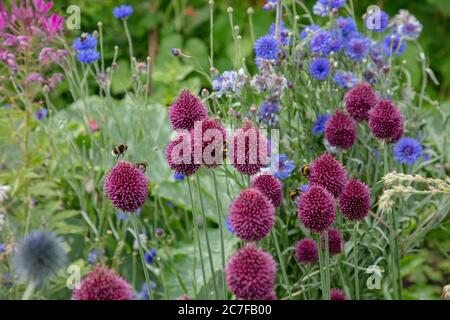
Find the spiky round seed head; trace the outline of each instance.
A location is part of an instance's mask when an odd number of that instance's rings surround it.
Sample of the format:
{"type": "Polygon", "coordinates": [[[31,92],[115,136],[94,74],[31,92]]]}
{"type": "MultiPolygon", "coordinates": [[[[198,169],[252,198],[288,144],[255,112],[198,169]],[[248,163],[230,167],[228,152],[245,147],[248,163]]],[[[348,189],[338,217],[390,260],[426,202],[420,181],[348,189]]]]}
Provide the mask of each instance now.
{"type": "MultiPolygon", "coordinates": [[[[328,248],[330,255],[333,255],[340,254],[342,250],[343,245],[342,234],[340,231],[330,228],[328,231],[328,248]]],[[[322,246],[324,250],[325,248],[325,237],[323,234],[322,239],[322,246]]]]}
{"type": "Polygon", "coordinates": [[[343,291],[340,289],[336,288],[332,288],[330,292],[330,296],[331,300],[347,300],[347,298],[343,291]]]}
{"type": "Polygon", "coordinates": [[[331,146],[337,147],[343,149],[349,149],[353,146],[356,141],[357,133],[357,129],[355,121],[347,114],[343,112],[338,110],[333,115],[327,122],[326,127],[325,135],[327,140],[331,146]]]}
{"type": "Polygon", "coordinates": [[[252,187],[257,189],[263,193],[272,203],[276,207],[280,206],[282,202],[283,198],[283,186],[281,181],[274,176],[270,174],[262,174],[253,179],[252,183],[252,187]]]}
{"type": "Polygon", "coordinates": [[[368,215],[370,208],[371,198],[369,188],[363,183],[357,180],[351,179],[346,185],[343,191],[339,197],[339,207],[341,212],[345,218],[351,221],[358,221],[364,219],[368,215]]]}
{"type": "Polygon", "coordinates": [[[380,100],[373,109],[370,110],[369,115],[369,126],[374,137],[378,139],[387,141],[389,143],[394,143],[398,141],[402,136],[404,131],[404,121],[403,116],[398,108],[389,100],[380,100]]]}
{"type": "Polygon", "coordinates": [[[376,104],[379,99],[377,93],[373,89],[368,83],[360,83],[347,92],[344,99],[347,112],[358,122],[367,121],[369,118],[369,110],[373,108],[376,104]]]}
{"type": "Polygon", "coordinates": [[[317,262],[319,258],[318,253],[317,242],[310,238],[306,238],[297,242],[296,246],[295,255],[296,260],[300,263],[307,265],[313,264],[317,262]]]}
{"type": "Polygon", "coordinates": [[[340,193],[347,182],[346,171],[342,165],[329,153],[324,153],[311,164],[310,169],[310,174],[308,178],[310,185],[318,185],[323,187],[330,192],[333,196],[337,197],[340,193]]]}
{"type": "Polygon", "coordinates": [[[194,95],[188,90],[184,89],[181,93],[178,98],[171,106],[169,110],[169,118],[172,124],[173,129],[176,130],[182,129],[191,131],[194,127],[195,122],[207,119],[208,111],[199,98],[194,95]]]}
{"type": "Polygon", "coordinates": [[[166,148],[165,153],[166,159],[171,169],[177,173],[181,173],[185,175],[185,176],[189,176],[197,172],[200,167],[200,164],[194,162],[194,146],[191,134],[186,136],[180,135],[174,140],[170,142],[166,148]]]}

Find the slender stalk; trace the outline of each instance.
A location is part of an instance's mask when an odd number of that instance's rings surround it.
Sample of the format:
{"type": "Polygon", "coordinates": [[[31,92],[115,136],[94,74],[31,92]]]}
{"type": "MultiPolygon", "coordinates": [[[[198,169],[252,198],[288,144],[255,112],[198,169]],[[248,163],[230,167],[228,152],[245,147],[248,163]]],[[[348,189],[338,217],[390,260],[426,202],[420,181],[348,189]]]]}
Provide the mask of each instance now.
{"type": "Polygon", "coordinates": [[[319,255],[319,264],[321,283],[322,295],[322,299],[325,300],[327,300],[326,295],[327,297],[326,290],[326,281],[324,273],[324,257],[322,247],[322,243],[321,238],[319,235],[317,242],[318,246],[317,244],[319,255]]]}
{"type": "Polygon", "coordinates": [[[123,19],[123,23],[126,35],[128,42],[129,47],[130,63],[130,69],[132,73],[134,68],[133,61],[134,54],[133,53],[133,46],[131,36],[128,27],[127,20],[125,19],[123,19]]]}
{"type": "Polygon", "coordinates": [[[276,15],[275,35],[276,39],[279,43],[280,40],[280,36],[282,15],[282,0],[277,0],[276,15]]]}
{"type": "MultiPolygon", "coordinates": [[[[30,126],[29,124],[30,120],[29,109],[25,105],[24,131],[24,141],[23,158],[25,171],[28,170],[29,162],[29,146],[30,126]]],[[[26,218],[25,235],[27,235],[29,230],[31,216],[29,208],[30,203],[29,196],[29,191],[28,178],[25,176],[23,185],[24,195],[23,203],[24,207],[24,213],[26,218]]]]}
{"type": "Polygon", "coordinates": [[[278,258],[282,272],[287,291],[288,291],[289,298],[292,298],[292,293],[287,274],[286,269],[283,258],[275,231],[273,229],[271,234],[275,245],[275,246],[278,257],[278,258]]]}
{"type": "Polygon", "coordinates": [[[214,64],[214,0],[209,0],[210,16],[210,67],[213,68],[214,64]]]}
{"type": "Polygon", "coordinates": [[[138,245],[142,265],[146,282],[147,286],[147,291],[149,296],[152,301],[153,299],[153,294],[151,289],[151,285],[147,267],[145,261],[143,249],[140,238],[138,229],[137,224],[136,214],[132,213],[131,215],[136,238],[138,245]]]}
{"type": "Polygon", "coordinates": [[[254,27],[253,22],[253,8],[250,7],[247,11],[249,20],[250,32],[251,37],[252,41],[253,44],[255,41],[254,27]]]}
{"type": "Polygon", "coordinates": [[[25,292],[23,293],[22,300],[29,300],[33,293],[35,288],[36,287],[34,282],[30,282],[27,286],[25,292]]]}
{"type": "Polygon", "coordinates": [[[358,222],[355,222],[354,226],[353,235],[353,244],[354,256],[353,254],[354,262],[355,282],[355,300],[359,300],[360,299],[359,288],[360,288],[359,283],[358,262],[358,250],[357,252],[358,245],[357,241],[358,235],[358,222]]]}
{"type": "Polygon", "coordinates": [[[328,235],[328,231],[326,231],[325,230],[324,235],[325,249],[324,247],[325,255],[324,272],[326,280],[326,284],[327,300],[330,300],[330,272],[329,267],[330,269],[329,256],[329,246],[328,235]]]}

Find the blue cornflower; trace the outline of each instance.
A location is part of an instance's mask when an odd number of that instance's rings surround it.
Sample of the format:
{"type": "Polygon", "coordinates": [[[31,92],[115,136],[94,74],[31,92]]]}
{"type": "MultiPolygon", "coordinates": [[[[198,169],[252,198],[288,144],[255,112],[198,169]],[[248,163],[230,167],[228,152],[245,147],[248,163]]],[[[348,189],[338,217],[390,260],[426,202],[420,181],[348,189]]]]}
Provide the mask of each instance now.
{"type": "Polygon", "coordinates": [[[327,6],[331,8],[338,9],[344,6],[346,2],[346,0],[318,0],[318,2],[325,6],[327,6]]]}
{"type": "Polygon", "coordinates": [[[97,40],[93,35],[87,34],[86,35],[83,39],[83,41],[81,37],[75,39],[72,45],[73,48],[78,51],[82,50],[95,49],[97,45],[97,40]]]}
{"type": "Polygon", "coordinates": [[[377,66],[382,66],[384,63],[384,54],[383,50],[379,44],[378,42],[374,41],[371,42],[369,54],[371,58],[377,66]]]}
{"type": "MultiPolygon", "coordinates": [[[[289,29],[286,28],[284,23],[285,22],[281,21],[280,26],[280,39],[281,43],[285,46],[288,44],[289,38],[289,29]]],[[[276,38],[276,24],[274,23],[270,26],[269,30],[269,34],[275,38],[276,38]]]]}
{"type": "Polygon", "coordinates": [[[301,40],[303,40],[307,37],[312,33],[320,29],[321,28],[317,25],[308,25],[310,26],[306,26],[302,31],[300,35],[301,40]]]}
{"type": "Polygon", "coordinates": [[[313,7],[313,13],[319,16],[323,16],[321,17],[328,16],[330,13],[330,7],[319,2],[316,2],[314,6],[313,7]]]}
{"type": "Polygon", "coordinates": [[[80,62],[88,64],[91,64],[99,59],[100,59],[100,54],[94,49],[88,49],[86,50],[82,50],[78,51],[77,57],[80,62]]]}
{"type": "Polygon", "coordinates": [[[270,60],[278,60],[278,55],[279,45],[276,40],[272,35],[266,35],[259,38],[255,41],[254,48],[256,58],[270,60]]]}
{"type": "Polygon", "coordinates": [[[325,130],[326,126],[326,122],[328,121],[331,116],[330,113],[325,113],[327,114],[320,114],[318,115],[314,124],[312,128],[312,132],[314,135],[318,135],[322,134],[325,130]]]}
{"type": "Polygon", "coordinates": [[[299,204],[299,202],[302,195],[304,193],[309,190],[309,184],[304,184],[300,185],[298,189],[300,190],[300,195],[295,199],[294,203],[297,207],[299,204]]]}
{"type": "Polygon", "coordinates": [[[235,95],[240,96],[242,90],[245,85],[246,79],[245,71],[241,68],[238,72],[236,71],[225,71],[220,75],[215,78],[212,83],[213,90],[217,91],[217,97],[219,98],[225,95],[228,97],[232,97],[235,95]]]}
{"type": "Polygon", "coordinates": [[[336,53],[340,51],[340,50],[343,46],[343,37],[339,31],[337,30],[331,30],[331,40],[329,43],[330,51],[331,53],[331,51],[336,53]]]}
{"type": "Polygon", "coordinates": [[[330,53],[331,49],[330,44],[332,40],[332,35],[330,31],[322,30],[316,33],[311,37],[310,44],[311,51],[315,53],[320,53],[326,55],[330,53]]]}
{"type": "Polygon", "coordinates": [[[88,253],[87,260],[89,264],[94,264],[98,262],[105,254],[105,250],[103,249],[94,249],[88,253]]]}
{"type": "Polygon", "coordinates": [[[113,11],[114,16],[118,19],[125,19],[129,17],[133,12],[133,7],[128,5],[122,5],[114,8],[113,11]]]}
{"type": "MultiPolygon", "coordinates": [[[[143,284],[139,293],[139,295],[138,295],[141,300],[148,300],[150,299],[148,294],[147,283],[143,283],[143,284]]],[[[157,287],[156,283],[150,280],[150,285],[152,290],[155,290],[157,287]]]]}
{"type": "Polygon", "coordinates": [[[345,52],[352,60],[359,61],[363,60],[369,51],[370,45],[369,40],[361,34],[356,32],[355,31],[347,41],[345,48],[345,52]]]}
{"type": "Polygon", "coordinates": [[[393,149],[393,154],[396,159],[399,163],[405,164],[412,165],[423,155],[423,147],[421,143],[416,139],[407,137],[402,137],[396,144],[393,149]]]}
{"type": "Polygon", "coordinates": [[[350,17],[338,17],[336,21],[339,28],[344,38],[348,38],[353,33],[357,31],[357,26],[354,20],[350,17]]]}
{"type": "Polygon", "coordinates": [[[375,32],[381,32],[385,31],[389,24],[389,16],[386,12],[382,11],[375,11],[374,9],[374,11],[367,15],[365,22],[366,28],[375,32]]]}
{"type": "Polygon", "coordinates": [[[225,225],[227,229],[230,233],[235,234],[235,230],[232,226],[230,221],[230,217],[231,216],[227,215],[225,225]]]}
{"type": "Polygon", "coordinates": [[[402,40],[402,36],[399,34],[395,33],[393,34],[387,35],[384,39],[382,43],[382,48],[384,49],[385,53],[388,57],[393,53],[399,55],[400,55],[405,51],[406,47],[406,42],[402,40]]]}
{"type": "Polygon", "coordinates": [[[122,211],[118,211],[116,215],[117,219],[120,221],[126,221],[130,218],[129,217],[126,213],[122,211]]]}
{"type": "Polygon", "coordinates": [[[324,80],[329,76],[330,66],[330,65],[327,59],[323,58],[316,58],[311,62],[310,67],[310,73],[315,79],[320,80],[324,80]]]}
{"type": "Polygon", "coordinates": [[[4,253],[5,251],[5,245],[2,243],[0,243],[0,254],[4,253]]]}
{"type": "Polygon", "coordinates": [[[35,118],[39,121],[41,121],[48,116],[49,113],[47,108],[41,107],[43,108],[38,109],[35,113],[35,118]]]}
{"type": "Polygon", "coordinates": [[[148,264],[152,264],[157,254],[156,249],[152,248],[150,250],[145,253],[144,258],[146,263],[148,264]]]}
{"type": "Polygon", "coordinates": [[[348,71],[348,72],[337,70],[339,71],[336,71],[334,76],[333,79],[334,83],[336,83],[339,87],[347,89],[351,88],[356,85],[356,84],[358,80],[357,79],[352,72],[348,71]]]}
{"type": "Polygon", "coordinates": [[[292,160],[288,160],[288,158],[286,154],[279,154],[278,159],[279,157],[279,164],[278,171],[273,175],[280,180],[283,180],[289,177],[294,169],[295,169],[295,165],[293,161],[292,160]]]}
{"type": "Polygon", "coordinates": [[[278,103],[276,102],[268,101],[264,101],[261,105],[260,109],[257,115],[260,122],[265,124],[269,126],[275,126],[278,120],[276,113],[279,112],[280,108],[278,103]]]}
{"type": "Polygon", "coordinates": [[[173,175],[174,180],[177,181],[183,181],[185,177],[186,176],[182,173],[178,173],[176,171],[173,175]]]}

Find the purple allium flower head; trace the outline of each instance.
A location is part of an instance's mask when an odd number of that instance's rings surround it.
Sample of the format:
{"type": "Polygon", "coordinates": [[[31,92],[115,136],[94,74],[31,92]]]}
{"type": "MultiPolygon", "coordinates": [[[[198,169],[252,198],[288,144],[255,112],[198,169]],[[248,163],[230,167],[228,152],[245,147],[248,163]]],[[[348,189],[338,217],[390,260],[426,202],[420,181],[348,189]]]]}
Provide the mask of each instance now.
{"type": "Polygon", "coordinates": [[[312,163],[310,169],[311,171],[309,177],[308,177],[310,185],[317,185],[321,186],[327,190],[336,197],[340,194],[345,185],[347,181],[346,172],[344,168],[332,155],[328,153],[324,153],[312,163]]]}
{"type": "Polygon", "coordinates": [[[141,207],[147,199],[148,195],[148,187],[149,181],[147,176],[133,164],[127,161],[120,161],[109,171],[104,180],[104,189],[109,199],[116,208],[126,212],[133,213],[141,207]]]}
{"type": "Polygon", "coordinates": [[[293,160],[289,160],[287,155],[285,154],[279,154],[278,157],[278,169],[274,174],[274,176],[280,180],[284,180],[288,178],[291,174],[295,168],[295,165],[293,160]]]}
{"type": "Polygon", "coordinates": [[[330,53],[331,49],[332,34],[330,31],[324,30],[319,30],[311,36],[310,45],[311,51],[318,54],[327,55],[330,53]]]}
{"type": "Polygon", "coordinates": [[[339,87],[348,89],[354,87],[356,84],[358,80],[352,72],[348,71],[349,72],[338,70],[337,70],[334,75],[333,80],[339,87]]]}
{"type": "Polygon", "coordinates": [[[86,38],[81,39],[80,37],[75,39],[72,45],[73,48],[78,51],[84,50],[95,49],[97,45],[97,40],[93,35],[89,34],[88,34],[84,37],[86,38]]]}
{"type": "Polygon", "coordinates": [[[405,51],[406,47],[406,42],[404,38],[403,40],[401,35],[397,33],[387,35],[384,39],[382,43],[382,47],[385,52],[386,56],[391,56],[391,54],[395,54],[399,56],[405,51]]]}
{"type": "Polygon", "coordinates": [[[396,143],[393,149],[393,154],[396,160],[400,163],[405,164],[412,165],[418,161],[420,157],[424,155],[424,149],[421,143],[416,139],[408,137],[403,137],[396,143]]]}
{"type": "Polygon", "coordinates": [[[307,191],[301,196],[297,210],[298,216],[300,220],[307,229],[314,233],[320,233],[327,229],[335,222],[336,214],[333,195],[319,185],[314,185],[309,187],[307,191]]]}
{"type": "Polygon", "coordinates": [[[338,28],[339,28],[344,39],[348,39],[353,33],[357,31],[357,27],[355,21],[350,17],[338,17],[336,23],[337,21],[338,28]]]}
{"type": "Polygon", "coordinates": [[[314,135],[318,135],[322,134],[325,130],[327,121],[331,118],[331,115],[328,113],[324,114],[320,114],[318,115],[314,124],[312,128],[312,132],[314,135]]]}
{"type": "Polygon", "coordinates": [[[197,123],[194,130],[192,132],[192,138],[195,146],[194,150],[201,150],[201,154],[198,154],[196,159],[194,155],[195,163],[200,163],[209,168],[213,168],[222,164],[225,157],[225,147],[227,139],[227,133],[218,119],[206,119],[197,123]]]}
{"type": "Polygon", "coordinates": [[[113,10],[113,15],[118,19],[125,19],[132,15],[133,11],[133,7],[128,5],[122,5],[115,7],[113,10]]]}
{"type": "MultiPolygon", "coordinates": [[[[329,229],[328,230],[328,248],[330,255],[333,255],[340,254],[342,250],[343,244],[342,237],[342,233],[339,231],[331,228],[329,229]]],[[[322,246],[325,251],[325,238],[323,235],[322,240],[322,246]]]]}
{"type": "Polygon", "coordinates": [[[353,146],[356,141],[357,131],[356,123],[349,115],[344,112],[337,110],[333,115],[327,122],[326,125],[325,136],[331,146],[336,147],[343,149],[349,149],[353,146]]]}
{"type": "Polygon", "coordinates": [[[302,31],[300,35],[301,40],[303,40],[311,34],[315,32],[321,28],[319,26],[314,24],[315,25],[310,25],[305,27],[302,31]]]}
{"type": "Polygon", "coordinates": [[[259,122],[263,123],[271,127],[276,125],[278,121],[277,113],[280,111],[280,106],[278,102],[272,101],[266,101],[265,99],[261,105],[260,109],[257,114],[259,122]]]}
{"type": "Polygon", "coordinates": [[[404,130],[404,121],[403,116],[399,109],[394,105],[392,101],[388,100],[379,100],[376,106],[369,111],[369,126],[375,138],[380,139],[384,139],[391,143],[395,143],[402,137],[404,130]]]}
{"type": "Polygon", "coordinates": [[[278,60],[279,45],[275,37],[269,34],[261,37],[256,40],[254,46],[255,55],[257,59],[274,60],[278,60]]]}
{"type": "Polygon", "coordinates": [[[351,36],[347,39],[346,44],[344,49],[347,56],[351,59],[355,61],[359,61],[363,60],[368,53],[370,48],[370,43],[368,39],[361,34],[357,32],[355,32],[350,35],[351,36]]]}
{"type": "Polygon", "coordinates": [[[252,188],[255,188],[262,192],[272,203],[275,207],[279,207],[281,205],[283,198],[283,186],[281,181],[274,176],[270,174],[262,174],[253,179],[252,184],[252,188]]]}
{"type": "Polygon", "coordinates": [[[369,84],[365,83],[361,83],[356,86],[347,92],[344,99],[345,103],[346,110],[357,122],[366,121],[369,119],[369,110],[375,106],[378,101],[378,95],[369,84]]]}
{"type": "Polygon", "coordinates": [[[297,242],[296,246],[295,255],[296,260],[300,263],[302,263],[306,265],[314,264],[315,263],[319,260],[317,242],[310,238],[306,238],[297,242]]]}
{"type": "Polygon", "coordinates": [[[174,130],[183,129],[188,130],[192,130],[196,121],[199,121],[207,119],[208,113],[207,109],[199,99],[188,90],[184,89],[181,93],[178,98],[171,106],[169,110],[169,118],[171,122],[172,126],[174,130]]]}
{"type": "Polygon", "coordinates": [[[316,58],[311,62],[309,72],[310,70],[310,74],[316,79],[319,80],[324,80],[328,78],[330,69],[330,65],[327,59],[325,58],[316,58]]]}
{"type": "Polygon", "coordinates": [[[351,179],[346,185],[339,197],[339,207],[341,212],[346,219],[350,221],[358,221],[363,219],[367,216],[370,209],[370,204],[371,200],[369,188],[363,183],[355,179],[351,179]]]}
{"type": "Polygon", "coordinates": [[[100,59],[100,55],[99,52],[94,49],[88,49],[86,50],[79,50],[77,53],[77,59],[82,63],[91,64],[95,62],[100,59]]]}
{"type": "Polygon", "coordinates": [[[165,153],[166,159],[171,169],[177,173],[181,173],[185,176],[189,176],[195,173],[200,168],[200,164],[195,163],[194,158],[194,145],[192,135],[188,135],[184,136],[180,135],[179,137],[169,143],[169,144],[166,148],[165,153]],[[187,151],[187,154],[184,152],[187,151]]]}
{"type": "Polygon", "coordinates": [[[227,284],[230,289],[239,299],[250,300],[255,300],[264,299],[272,293],[274,288],[276,272],[276,263],[271,255],[256,247],[252,246],[248,246],[239,250],[230,258],[225,271],[227,284]]]}
{"type": "Polygon", "coordinates": [[[382,32],[386,30],[389,24],[389,16],[386,12],[373,10],[373,11],[368,14],[365,19],[365,24],[366,28],[375,32],[382,32]]]}
{"type": "Polygon", "coordinates": [[[263,299],[261,300],[273,301],[278,300],[278,299],[274,291],[273,291],[263,299]]]}
{"type": "Polygon", "coordinates": [[[41,107],[43,108],[38,109],[35,113],[35,118],[39,121],[41,121],[48,116],[49,113],[47,108],[41,107]]]}
{"type": "Polygon", "coordinates": [[[236,232],[236,235],[240,238],[246,241],[258,241],[268,235],[274,225],[275,219],[275,208],[269,199],[261,192],[257,189],[253,188],[249,188],[242,191],[233,201],[230,206],[229,211],[231,225],[236,232]]]}
{"type": "Polygon", "coordinates": [[[347,298],[343,291],[340,289],[336,288],[332,288],[330,292],[330,296],[331,300],[347,300],[347,298]]]}
{"type": "Polygon", "coordinates": [[[134,296],[131,285],[124,279],[116,274],[115,271],[104,266],[100,266],[98,265],[81,281],[79,289],[75,289],[72,296],[72,300],[132,300],[134,296]]]}

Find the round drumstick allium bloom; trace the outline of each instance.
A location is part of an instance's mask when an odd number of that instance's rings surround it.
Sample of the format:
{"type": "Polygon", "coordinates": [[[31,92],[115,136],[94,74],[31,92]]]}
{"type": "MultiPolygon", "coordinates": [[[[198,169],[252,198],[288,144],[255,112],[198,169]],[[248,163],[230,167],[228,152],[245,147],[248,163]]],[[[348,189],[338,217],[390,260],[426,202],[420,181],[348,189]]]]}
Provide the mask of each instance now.
{"type": "Polygon", "coordinates": [[[375,138],[380,139],[386,140],[390,143],[394,143],[398,141],[403,134],[404,130],[404,121],[403,116],[398,108],[389,100],[380,100],[373,109],[370,110],[369,115],[369,126],[375,138]]]}
{"type": "Polygon", "coordinates": [[[272,292],[262,300],[278,300],[278,299],[275,293],[273,292],[272,292]]]}
{"type": "Polygon", "coordinates": [[[194,146],[191,134],[187,135],[181,135],[167,145],[165,153],[166,159],[171,169],[173,169],[176,173],[180,173],[185,176],[189,176],[195,173],[200,168],[200,164],[195,163],[194,158],[194,146]]]}
{"type": "Polygon", "coordinates": [[[300,263],[307,265],[313,264],[317,262],[319,258],[318,253],[317,242],[310,238],[306,238],[297,242],[296,246],[295,255],[296,260],[300,263]]]}
{"type": "Polygon", "coordinates": [[[108,197],[114,206],[124,212],[134,212],[140,208],[148,198],[148,187],[149,181],[147,176],[133,164],[127,161],[120,161],[109,171],[104,180],[104,189],[108,197]]]}
{"type": "Polygon", "coordinates": [[[356,141],[357,130],[355,121],[351,117],[345,113],[341,111],[337,110],[329,120],[327,121],[325,135],[327,139],[331,146],[338,147],[342,149],[350,149],[356,141]]]}
{"type": "Polygon", "coordinates": [[[280,206],[282,202],[283,198],[283,186],[281,181],[274,176],[270,174],[262,174],[253,179],[252,183],[252,187],[257,189],[263,193],[272,203],[276,207],[280,206]]]}
{"type": "Polygon", "coordinates": [[[339,206],[341,212],[345,218],[351,221],[356,221],[364,219],[368,214],[370,207],[371,200],[369,188],[363,183],[357,180],[351,179],[346,185],[339,197],[339,206]]]}
{"type": "Polygon", "coordinates": [[[347,298],[343,291],[340,289],[336,288],[332,288],[330,292],[330,296],[331,300],[347,300],[347,298]]]}
{"type": "Polygon", "coordinates": [[[192,132],[194,144],[194,150],[199,153],[194,155],[195,160],[196,163],[200,163],[209,168],[213,168],[222,164],[225,157],[225,150],[227,135],[226,131],[219,121],[214,119],[207,119],[196,123],[192,132]]]}
{"type": "Polygon", "coordinates": [[[375,106],[378,101],[378,95],[368,83],[361,83],[356,86],[347,92],[344,99],[346,111],[358,122],[367,121],[369,117],[368,111],[375,106]]]}
{"type": "MultiPolygon", "coordinates": [[[[342,235],[340,231],[330,228],[328,231],[328,249],[330,254],[333,255],[340,254],[342,250],[343,243],[342,239],[342,235]]],[[[325,238],[323,235],[322,240],[322,246],[324,250],[325,248],[325,238]]]]}
{"type": "Polygon", "coordinates": [[[325,189],[320,186],[316,185],[310,187],[300,198],[298,207],[297,208],[297,212],[300,220],[304,225],[307,228],[312,232],[316,233],[320,233],[328,229],[335,221],[336,215],[335,210],[334,199],[331,193],[330,193],[325,189]]]}
{"type": "Polygon", "coordinates": [[[344,168],[332,155],[328,153],[324,153],[311,164],[310,169],[310,174],[308,178],[310,185],[317,185],[321,186],[327,190],[336,197],[338,196],[344,187],[347,181],[346,172],[344,168]]]}
{"type": "Polygon", "coordinates": [[[235,131],[231,147],[232,147],[231,154],[232,164],[236,169],[239,172],[246,175],[253,175],[257,173],[269,162],[268,151],[268,143],[266,138],[260,130],[252,126],[251,122],[246,122],[242,128],[235,131]]]}
{"type": "Polygon", "coordinates": [[[225,271],[227,284],[230,289],[239,299],[250,300],[259,300],[266,299],[273,292],[276,272],[276,263],[271,255],[256,247],[252,246],[248,246],[239,250],[230,258],[225,271]]]}
{"type": "Polygon", "coordinates": [[[199,98],[194,95],[188,90],[183,90],[178,98],[171,106],[169,110],[169,118],[171,123],[174,130],[184,129],[189,131],[193,129],[195,122],[207,119],[208,111],[199,98]]]}
{"type": "Polygon", "coordinates": [[[134,296],[132,287],[126,280],[116,274],[114,270],[108,268],[103,266],[96,266],[93,270],[89,272],[87,276],[81,281],[79,289],[75,289],[72,296],[72,300],[132,300],[134,296]]]}
{"type": "Polygon", "coordinates": [[[15,269],[15,273],[18,275],[20,280],[37,285],[43,285],[50,278],[56,275],[59,270],[64,266],[67,260],[67,255],[62,245],[61,240],[56,237],[53,233],[43,230],[36,230],[29,233],[22,241],[19,245],[17,250],[13,257],[13,264],[15,269]]]}
{"type": "Polygon", "coordinates": [[[257,189],[253,188],[249,188],[242,191],[233,201],[230,206],[229,213],[231,225],[238,237],[246,241],[258,241],[268,235],[274,225],[275,219],[275,208],[268,198],[261,192],[257,189]]]}

